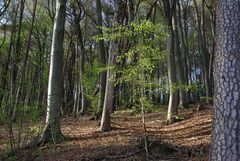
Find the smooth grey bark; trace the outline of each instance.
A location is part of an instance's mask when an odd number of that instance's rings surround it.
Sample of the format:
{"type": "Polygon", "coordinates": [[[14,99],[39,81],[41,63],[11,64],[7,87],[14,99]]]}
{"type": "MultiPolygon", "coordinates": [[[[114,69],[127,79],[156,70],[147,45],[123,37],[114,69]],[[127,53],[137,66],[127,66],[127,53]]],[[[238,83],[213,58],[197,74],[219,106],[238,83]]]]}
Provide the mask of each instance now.
{"type": "MultiPolygon", "coordinates": [[[[97,119],[99,118],[102,113],[103,106],[104,102],[105,91],[106,85],[106,73],[107,72],[103,71],[100,73],[99,90],[99,95],[98,106],[97,119]]],[[[97,33],[98,35],[102,35],[103,34],[102,29],[102,11],[101,2],[100,0],[96,0],[96,5],[97,23],[98,27],[97,29],[97,33]]],[[[106,57],[104,44],[104,40],[100,40],[98,43],[99,53],[99,62],[101,67],[104,67],[106,64],[106,57]]]]}
{"type": "Polygon", "coordinates": [[[56,3],[56,13],[54,21],[54,25],[52,41],[51,53],[50,64],[49,78],[48,89],[48,99],[47,103],[48,105],[47,109],[46,126],[40,139],[40,142],[44,142],[48,139],[52,138],[52,140],[55,144],[59,140],[61,135],[62,135],[60,127],[60,111],[62,104],[63,84],[63,55],[64,51],[63,46],[64,32],[65,24],[66,4],[66,0],[57,0],[56,3]]]}
{"type": "Polygon", "coordinates": [[[81,45],[80,50],[80,60],[79,75],[79,87],[81,94],[80,92],[81,98],[81,107],[80,114],[85,114],[86,111],[87,113],[87,102],[85,93],[85,89],[83,81],[84,67],[84,60],[85,50],[83,45],[81,45]]]}
{"type": "Polygon", "coordinates": [[[166,23],[169,27],[169,35],[167,43],[167,48],[169,52],[168,55],[168,72],[169,90],[170,94],[169,95],[169,99],[167,117],[166,122],[169,123],[170,123],[173,121],[174,117],[177,113],[178,105],[178,96],[177,91],[173,89],[177,82],[176,73],[176,67],[174,45],[174,37],[173,22],[172,24],[173,18],[173,14],[175,13],[176,9],[176,1],[174,0],[164,0],[163,2],[165,14],[165,19],[166,23]]]}
{"type": "MultiPolygon", "coordinates": [[[[180,37],[178,41],[179,41],[178,44],[180,43],[181,45],[181,52],[179,56],[179,66],[180,83],[186,84],[188,83],[188,79],[187,75],[188,69],[186,69],[187,67],[187,56],[188,52],[186,47],[186,43],[184,37],[184,33],[182,23],[182,12],[181,8],[180,3],[181,2],[177,1],[177,5],[178,17],[176,21],[178,21],[177,27],[179,32],[180,37]]],[[[180,90],[180,99],[179,106],[187,108],[188,107],[188,103],[189,99],[186,90],[180,90]]]]}
{"type": "Polygon", "coordinates": [[[203,71],[203,80],[205,87],[205,94],[207,98],[206,101],[206,103],[209,103],[209,98],[212,97],[211,91],[211,87],[209,75],[209,54],[206,47],[206,34],[205,27],[206,29],[205,22],[205,0],[202,0],[201,8],[201,12],[199,12],[196,0],[194,0],[194,4],[196,12],[197,26],[198,33],[199,37],[200,45],[200,51],[202,54],[202,59],[203,67],[202,65],[203,71]],[[199,15],[200,14],[202,15],[199,15]]]}
{"type": "Polygon", "coordinates": [[[240,159],[240,108],[239,110],[240,104],[240,5],[239,0],[219,0],[217,4],[216,17],[217,15],[216,26],[216,37],[215,70],[214,74],[215,80],[215,94],[213,119],[212,134],[212,142],[210,156],[210,161],[239,161],[240,159]]]}
{"type": "MultiPolygon", "coordinates": [[[[183,84],[185,84],[184,77],[183,64],[182,57],[182,53],[180,48],[179,31],[179,20],[175,11],[173,16],[174,22],[174,37],[175,49],[176,65],[178,68],[177,72],[178,74],[178,78],[180,86],[183,84]]],[[[187,106],[186,97],[185,92],[183,88],[180,88],[179,91],[179,107],[186,108],[187,106]]]]}
{"type": "MultiPolygon", "coordinates": [[[[182,30],[180,31],[183,31],[181,38],[184,43],[185,41],[185,47],[184,62],[185,62],[184,69],[184,77],[187,83],[190,85],[192,84],[191,76],[192,74],[191,67],[191,63],[189,53],[189,47],[188,34],[189,36],[188,29],[189,31],[188,22],[188,11],[189,3],[187,3],[187,4],[179,6],[181,10],[182,7],[182,15],[183,21],[180,20],[179,22],[180,28],[182,25],[182,30]]],[[[186,93],[187,103],[192,102],[191,98],[192,92],[190,90],[186,93]]],[[[179,3],[178,3],[179,5],[181,4],[179,3]]]]}
{"type": "Polygon", "coordinates": [[[110,44],[108,63],[107,77],[106,86],[104,102],[103,110],[102,115],[100,129],[101,132],[109,131],[111,129],[110,120],[110,109],[112,109],[113,104],[114,86],[114,81],[115,83],[113,76],[113,71],[112,67],[114,66],[115,62],[116,55],[117,43],[113,41],[111,41],[110,44]]]}
{"type": "MultiPolygon", "coordinates": [[[[111,130],[110,119],[110,113],[111,109],[113,109],[114,94],[114,90],[115,78],[113,72],[113,68],[116,64],[116,62],[115,60],[117,55],[118,49],[118,44],[119,44],[117,40],[111,40],[110,43],[108,60],[107,79],[105,94],[104,103],[101,121],[100,130],[102,132],[108,131],[111,130]]],[[[115,26],[118,24],[120,24],[123,12],[125,8],[122,6],[124,6],[122,1],[117,1],[116,4],[116,10],[114,14],[113,26],[115,26]]]]}
{"type": "MultiPolygon", "coordinates": [[[[85,50],[83,36],[80,24],[81,11],[80,14],[77,14],[75,6],[73,6],[74,22],[75,28],[75,32],[77,36],[77,41],[76,54],[79,55],[79,74],[78,91],[79,93],[78,98],[79,96],[78,100],[81,101],[81,107],[80,114],[85,114],[85,113],[87,110],[87,102],[85,92],[85,88],[83,82],[84,64],[84,56],[86,55],[86,51],[85,50]],[[80,51],[79,49],[80,47],[80,51]]],[[[79,109],[79,106],[78,107],[79,109]]]]}
{"type": "Polygon", "coordinates": [[[177,91],[173,89],[175,84],[176,84],[177,80],[176,75],[176,65],[175,61],[174,46],[174,36],[173,29],[171,29],[167,44],[169,52],[168,57],[168,74],[169,88],[170,90],[168,106],[167,119],[166,123],[171,123],[173,120],[175,115],[177,115],[178,103],[178,95],[177,91]]]}

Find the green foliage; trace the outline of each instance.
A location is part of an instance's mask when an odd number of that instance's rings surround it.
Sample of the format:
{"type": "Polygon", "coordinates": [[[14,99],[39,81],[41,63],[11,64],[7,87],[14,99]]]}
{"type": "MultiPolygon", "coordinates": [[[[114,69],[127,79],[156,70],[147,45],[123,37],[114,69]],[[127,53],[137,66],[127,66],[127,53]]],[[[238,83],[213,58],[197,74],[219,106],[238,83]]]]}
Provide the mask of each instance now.
{"type": "Polygon", "coordinates": [[[113,40],[116,41],[130,39],[130,40],[133,39],[134,40],[140,38],[144,38],[145,40],[144,39],[145,42],[149,41],[149,40],[153,42],[153,40],[151,36],[154,36],[154,39],[158,41],[165,41],[167,37],[167,33],[163,30],[165,30],[165,26],[161,23],[159,23],[155,24],[148,20],[141,20],[143,21],[139,24],[138,24],[134,22],[129,25],[123,26],[120,25],[115,27],[111,28],[102,27],[103,33],[103,35],[98,35],[93,37],[95,41],[101,41],[99,40],[109,41],[113,40]]]}
{"type": "Polygon", "coordinates": [[[117,70],[117,72],[121,74],[121,79],[118,81],[125,82],[131,82],[132,85],[139,85],[144,87],[149,85],[150,76],[153,72],[158,66],[160,62],[164,61],[166,58],[166,50],[160,51],[159,44],[160,43],[165,41],[167,36],[164,30],[164,26],[160,24],[154,24],[150,21],[144,19],[141,24],[132,23],[127,33],[130,32],[130,38],[134,38],[133,46],[125,53],[122,55],[117,57],[118,62],[126,61],[127,65],[123,68],[117,70]]]}
{"type": "Polygon", "coordinates": [[[3,161],[17,161],[18,160],[18,156],[17,156],[16,152],[11,149],[7,148],[8,149],[4,149],[4,150],[0,152],[0,160],[3,161]]]}
{"type": "Polygon", "coordinates": [[[200,102],[212,102],[213,101],[213,97],[206,97],[202,96],[201,98],[200,96],[200,102]]]}
{"type": "Polygon", "coordinates": [[[152,79],[152,75],[154,71],[156,71],[160,64],[166,60],[167,54],[166,49],[161,49],[160,44],[166,42],[167,35],[165,26],[161,23],[154,23],[148,20],[142,20],[141,23],[136,23],[134,22],[129,25],[125,26],[119,26],[112,28],[103,28],[103,35],[98,35],[93,38],[97,41],[103,40],[106,41],[131,42],[131,46],[122,55],[118,55],[116,61],[120,64],[125,63],[124,67],[120,66],[114,68],[115,75],[121,75],[118,78],[116,83],[124,83],[133,88],[133,93],[135,96],[134,103],[137,108],[144,106],[145,110],[153,109],[152,103],[145,97],[146,93],[142,92],[144,88],[145,89],[150,88],[159,84],[156,80],[156,82],[152,79]]]}
{"type": "Polygon", "coordinates": [[[8,122],[9,118],[8,109],[7,105],[3,102],[1,106],[0,107],[0,122],[3,122],[1,123],[6,124],[8,122]]]}
{"type": "Polygon", "coordinates": [[[170,92],[173,92],[180,89],[185,91],[200,92],[204,91],[204,87],[203,84],[195,83],[190,84],[178,83],[174,83],[176,84],[171,84],[170,88],[171,86],[170,92]]]}
{"type": "Polygon", "coordinates": [[[83,82],[85,89],[85,94],[90,106],[89,108],[89,112],[94,113],[96,113],[98,109],[97,110],[98,104],[98,96],[93,96],[93,94],[96,88],[96,82],[97,82],[99,78],[98,76],[100,72],[105,70],[105,67],[99,67],[99,65],[97,61],[95,61],[91,64],[87,63],[85,64],[85,68],[83,78],[83,82]]]}
{"type": "Polygon", "coordinates": [[[22,105],[24,106],[19,106],[17,107],[16,116],[16,120],[19,122],[24,120],[27,121],[36,122],[34,123],[38,122],[42,115],[44,113],[42,108],[36,108],[36,106],[26,105],[22,105]]]}
{"type": "Polygon", "coordinates": [[[174,117],[174,121],[177,122],[184,120],[184,117],[182,116],[177,115],[174,117]]]}

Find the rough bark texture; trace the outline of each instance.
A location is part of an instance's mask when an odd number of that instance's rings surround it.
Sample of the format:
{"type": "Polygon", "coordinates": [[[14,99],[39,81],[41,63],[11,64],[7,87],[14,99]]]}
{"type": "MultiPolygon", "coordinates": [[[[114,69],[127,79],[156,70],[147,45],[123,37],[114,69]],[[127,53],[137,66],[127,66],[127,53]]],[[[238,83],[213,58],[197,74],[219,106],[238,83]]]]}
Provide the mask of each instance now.
{"type": "Polygon", "coordinates": [[[240,38],[240,4],[239,0],[219,0],[217,6],[217,13],[216,36],[216,47],[215,70],[215,89],[214,112],[213,120],[212,137],[212,144],[210,156],[210,161],[236,161],[240,160],[240,108],[239,110],[240,104],[240,38]]]}
{"type": "Polygon", "coordinates": [[[60,110],[62,105],[63,79],[63,46],[64,30],[65,22],[66,4],[66,0],[57,0],[56,7],[56,13],[55,17],[53,34],[52,43],[51,55],[50,66],[49,76],[48,93],[48,104],[46,121],[47,125],[45,129],[41,138],[43,142],[47,139],[47,137],[51,136],[54,142],[58,140],[58,138],[61,134],[60,123],[60,110]]]}

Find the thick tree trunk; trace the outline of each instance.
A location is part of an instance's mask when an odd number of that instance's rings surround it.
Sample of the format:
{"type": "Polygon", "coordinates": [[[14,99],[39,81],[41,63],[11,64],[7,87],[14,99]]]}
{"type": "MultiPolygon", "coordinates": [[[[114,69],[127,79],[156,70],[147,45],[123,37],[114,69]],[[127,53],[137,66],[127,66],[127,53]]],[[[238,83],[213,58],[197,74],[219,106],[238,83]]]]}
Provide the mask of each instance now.
{"type": "Polygon", "coordinates": [[[210,161],[238,161],[240,157],[240,128],[239,124],[240,120],[240,76],[240,5],[239,0],[219,0],[217,4],[216,39],[216,44],[215,73],[215,90],[214,111],[213,118],[212,139],[212,143],[210,155],[210,161]]]}
{"type": "Polygon", "coordinates": [[[62,135],[60,127],[60,110],[62,105],[63,79],[63,48],[64,30],[65,24],[66,4],[66,0],[57,0],[56,3],[56,13],[54,23],[54,24],[51,53],[50,68],[49,74],[48,95],[48,103],[47,101],[48,106],[47,111],[46,124],[47,124],[41,137],[40,142],[44,142],[48,140],[47,139],[51,138],[54,143],[58,141],[59,141],[59,137],[62,135]]]}

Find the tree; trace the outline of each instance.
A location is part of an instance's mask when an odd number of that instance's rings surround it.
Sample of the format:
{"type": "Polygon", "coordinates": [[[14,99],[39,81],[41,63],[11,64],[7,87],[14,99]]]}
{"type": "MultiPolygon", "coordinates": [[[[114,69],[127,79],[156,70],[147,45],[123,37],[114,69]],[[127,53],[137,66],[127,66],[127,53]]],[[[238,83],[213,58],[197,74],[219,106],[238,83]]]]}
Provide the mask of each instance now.
{"type": "MultiPolygon", "coordinates": [[[[114,97],[113,98],[114,92],[114,83],[115,85],[113,69],[111,69],[115,66],[116,62],[116,57],[118,50],[118,42],[119,41],[113,40],[111,41],[110,42],[109,52],[108,61],[108,65],[107,76],[105,94],[103,108],[102,116],[101,121],[100,130],[103,132],[108,131],[111,129],[110,122],[110,111],[113,107],[113,103],[114,97]]],[[[117,1],[116,4],[117,8],[115,13],[114,16],[114,22],[113,26],[115,26],[119,25],[121,20],[124,9],[124,5],[123,2],[119,1],[117,1]]]]}
{"type": "Polygon", "coordinates": [[[173,15],[175,14],[176,10],[176,1],[174,0],[166,0],[163,2],[165,15],[165,20],[167,24],[169,27],[169,35],[167,43],[167,48],[169,52],[168,57],[168,77],[170,92],[167,117],[167,122],[170,123],[173,121],[174,117],[177,113],[178,104],[177,99],[178,101],[178,95],[177,91],[173,89],[174,85],[177,83],[176,72],[176,68],[174,43],[174,38],[173,19],[173,15]]]}
{"type": "Polygon", "coordinates": [[[48,140],[46,139],[52,138],[54,143],[58,141],[62,134],[61,132],[60,125],[60,110],[62,105],[63,79],[63,46],[64,32],[65,24],[66,4],[66,0],[57,0],[56,3],[56,13],[54,23],[51,52],[50,69],[49,73],[48,94],[48,104],[46,121],[46,125],[40,139],[40,142],[44,142],[48,140]]]}
{"type": "MultiPolygon", "coordinates": [[[[106,82],[106,73],[107,72],[103,71],[100,73],[99,82],[99,93],[98,108],[98,112],[96,117],[97,117],[98,119],[102,112],[104,101],[105,92],[106,82]]],[[[102,29],[102,11],[101,2],[100,0],[96,0],[96,5],[97,23],[98,27],[97,31],[98,35],[102,35],[103,34],[102,29]]],[[[99,60],[100,66],[105,66],[106,64],[106,57],[104,45],[104,40],[100,40],[98,44],[99,52],[99,60]]]]}
{"type": "Polygon", "coordinates": [[[216,40],[215,75],[215,89],[214,112],[213,116],[212,139],[212,143],[210,155],[210,161],[235,161],[239,160],[240,156],[240,125],[239,127],[240,117],[239,118],[240,110],[239,108],[240,104],[240,60],[240,30],[239,26],[240,22],[240,4],[238,0],[219,0],[217,4],[216,17],[217,15],[216,24],[216,40]]]}

